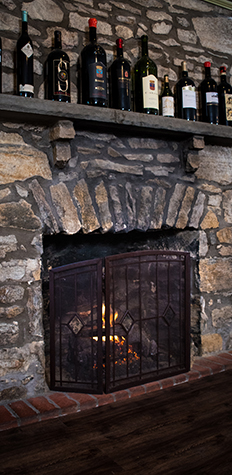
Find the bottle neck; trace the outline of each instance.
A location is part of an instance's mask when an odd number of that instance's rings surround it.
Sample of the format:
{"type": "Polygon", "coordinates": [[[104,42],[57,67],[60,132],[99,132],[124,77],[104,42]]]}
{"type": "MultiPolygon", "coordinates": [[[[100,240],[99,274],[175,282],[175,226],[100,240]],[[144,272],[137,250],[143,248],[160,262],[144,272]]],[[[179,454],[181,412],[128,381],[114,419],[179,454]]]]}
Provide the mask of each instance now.
{"type": "Polygon", "coordinates": [[[123,48],[121,47],[117,47],[117,56],[118,58],[122,58],[123,56],[123,48]]]}
{"type": "Polygon", "coordinates": [[[188,71],[184,70],[182,72],[182,77],[188,77],[188,71]]]}
{"type": "Polygon", "coordinates": [[[143,36],[142,39],[142,56],[148,56],[148,40],[147,36],[143,36]]]}
{"type": "Polygon", "coordinates": [[[211,74],[210,67],[205,67],[205,78],[211,78],[211,74]]]}
{"type": "Polygon", "coordinates": [[[226,81],[226,74],[222,74],[221,77],[221,83],[225,83],[226,81]]]}
{"type": "Polygon", "coordinates": [[[96,29],[95,27],[90,27],[89,30],[89,39],[91,43],[92,43],[96,42],[97,38],[97,34],[96,29]]]}
{"type": "Polygon", "coordinates": [[[22,21],[22,33],[28,33],[28,25],[27,21],[22,21]]]}
{"type": "Polygon", "coordinates": [[[57,49],[62,49],[61,35],[59,32],[59,34],[55,32],[54,48],[57,49]]]}

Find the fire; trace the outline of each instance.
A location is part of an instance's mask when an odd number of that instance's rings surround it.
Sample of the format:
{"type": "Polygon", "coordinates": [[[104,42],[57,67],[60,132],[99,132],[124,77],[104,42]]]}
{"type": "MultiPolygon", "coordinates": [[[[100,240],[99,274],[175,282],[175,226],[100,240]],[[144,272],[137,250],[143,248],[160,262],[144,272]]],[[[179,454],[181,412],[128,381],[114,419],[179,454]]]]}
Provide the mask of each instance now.
{"type": "Polygon", "coordinates": [[[120,366],[128,363],[129,365],[133,363],[134,363],[135,360],[139,360],[139,357],[136,351],[133,350],[133,345],[129,344],[128,347],[127,357],[124,356],[124,352],[123,347],[127,339],[122,336],[121,336],[116,343],[116,347],[115,364],[119,365],[120,366]]]}
{"type": "MultiPolygon", "coordinates": [[[[128,347],[127,354],[125,354],[125,344],[127,341],[124,336],[113,335],[109,335],[109,340],[114,344],[115,352],[115,364],[119,366],[130,364],[128,365],[132,365],[135,361],[140,359],[136,351],[133,350],[133,345],[129,343],[128,347]]],[[[110,311],[110,327],[112,328],[118,317],[118,313],[117,311],[113,313],[112,308],[110,311]]],[[[102,328],[104,331],[106,321],[105,319],[106,307],[104,302],[102,305],[102,328]]],[[[104,334],[101,341],[106,342],[106,337],[104,334]]],[[[93,339],[98,342],[98,337],[94,335],[93,339]]],[[[97,367],[94,366],[95,370],[97,367]]]]}
{"type": "MultiPolygon", "coordinates": [[[[113,323],[117,320],[118,316],[118,312],[117,311],[113,314],[112,310],[111,309],[110,316],[110,326],[113,326],[113,323]]],[[[102,328],[105,329],[105,314],[106,308],[104,302],[102,305],[102,328]]]]}

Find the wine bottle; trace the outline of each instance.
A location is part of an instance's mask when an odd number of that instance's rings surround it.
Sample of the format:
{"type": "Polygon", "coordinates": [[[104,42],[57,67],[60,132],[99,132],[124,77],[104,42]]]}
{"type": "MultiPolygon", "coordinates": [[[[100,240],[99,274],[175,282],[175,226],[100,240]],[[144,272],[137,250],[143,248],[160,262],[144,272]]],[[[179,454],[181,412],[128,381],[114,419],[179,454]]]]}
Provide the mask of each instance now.
{"type": "Polygon", "coordinates": [[[0,37],[0,93],[2,93],[2,40],[0,37]]]}
{"type": "Polygon", "coordinates": [[[197,110],[196,101],[196,90],[195,85],[193,80],[188,77],[187,65],[184,60],[182,63],[182,75],[181,79],[177,82],[176,87],[176,117],[181,118],[187,120],[196,121],[196,108],[197,110]]]}
{"type": "Polygon", "coordinates": [[[162,116],[167,117],[174,117],[174,97],[169,85],[169,79],[168,75],[164,75],[164,83],[163,90],[161,94],[161,112],[162,116]]]}
{"type": "Polygon", "coordinates": [[[68,55],[62,50],[61,32],[57,30],[54,33],[54,48],[48,56],[46,64],[45,94],[47,99],[52,100],[63,102],[70,102],[70,63],[68,55]]]}
{"type": "Polygon", "coordinates": [[[225,125],[232,126],[232,89],[231,85],[227,82],[226,77],[226,68],[227,67],[224,66],[220,67],[220,69],[221,83],[217,86],[219,103],[219,124],[225,125]]]}
{"type": "Polygon", "coordinates": [[[109,70],[110,81],[110,105],[112,108],[130,111],[131,107],[131,99],[130,76],[130,65],[128,61],[123,57],[123,40],[120,38],[116,40],[117,48],[117,57],[112,64],[109,70]]]}
{"type": "Polygon", "coordinates": [[[86,46],[84,48],[81,53],[81,82],[82,96],[81,103],[97,106],[107,106],[107,89],[106,54],[102,46],[97,44],[97,34],[96,30],[97,26],[97,20],[94,18],[89,18],[89,37],[90,43],[86,46]]]}
{"type": "Polygon", "coordinates": [[[207,122],[209,123],[218,125],[219,120],[218,117],[218,98],[217,85],[215,80],[211,76],[211,70],[210,72],[211,63],[207,61],[204,63],[205,69],[205,79],[201,82],[200,86],[201,108],[201,118],[203,122],[207,122]]]}
{"type": "Polygon", "coordinates": [[[17,42],[17,94],[21,96],[30,97],[34,97],[34,91],[33,68],[33,45],[28,33],[27,12],[22,10],[22,32],[20,37],[17,42]]]}
{"type": "Polygon", "coordinates": [[[158,115],[159,113],[159,102],[158,89],[157,68],[155,63],[149,58],[148,53],[148,36],[144,34],[141,38],[142,46],[142,57],[138,61],[135,66],[134,70],[135,86],[135,108],[137,112],[141,112],[158,115]]]}

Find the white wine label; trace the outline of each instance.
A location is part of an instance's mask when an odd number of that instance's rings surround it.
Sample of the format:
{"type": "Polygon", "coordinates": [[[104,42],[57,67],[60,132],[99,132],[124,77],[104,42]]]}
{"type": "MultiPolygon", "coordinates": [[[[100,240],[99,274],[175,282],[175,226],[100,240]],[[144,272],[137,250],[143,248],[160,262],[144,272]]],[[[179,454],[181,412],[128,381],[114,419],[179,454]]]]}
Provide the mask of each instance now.
{"type": "Polygon", "coordinates": [[[191,108],[195,109],[197,108],[196,101],[196,95],[195,86],[187,85],[189,86],[186,86],[182,87],[182,107],[185,108],[191,108]]]}
{"type": "Polygon", "coordinates": [[[219,100],[218,99],[218,93],[216,92],[206,92],[206,103],[207,105],[214,104],[218,104],[219,100]]]}
{"type": "Polygon", "coordinates": [[[34,86],[29,84],[23,84],[25,85],[20,84],[19,87],[19,92],[33,93],[34,95],[34,86]]]}
{"type": "Polygon", "coordinates": [[[27,57],[28,58],[32,56],[33,54],[33,49],[30,43],[27,43],[27,44],[22,47],[24,48],[21,48],[21,50],[27,57]]]}
{"type": "Polygon", "coordinates": [[[166,97],[162,97],[162,116],[174,117],[174,98],[171,96],[164,96],[166,97]]]}
{"type": "Polygon", "coordinates": [[[89,68],[89,92],[90,98],[98,99],[100,98],[105,100],[106,98],[107,91],[106,74],[106,67],[103,63],[99,62],[95,62],[97,63],[91,63],[88,68],[89,68]]]}
{"type": "Polygon", "coordinates": [[[158,79],[153,75],[149,75],[142,78],[143,99],[143,107],[144,109],[148,108],[157,109],[159,108],[158,87],[158,79]]]}
{"type": "Polygon", "coordinates": [[[226,115],[226,120],[228,121],[232,121],[232,94],[225,94],[225,99],[226,115]]]}

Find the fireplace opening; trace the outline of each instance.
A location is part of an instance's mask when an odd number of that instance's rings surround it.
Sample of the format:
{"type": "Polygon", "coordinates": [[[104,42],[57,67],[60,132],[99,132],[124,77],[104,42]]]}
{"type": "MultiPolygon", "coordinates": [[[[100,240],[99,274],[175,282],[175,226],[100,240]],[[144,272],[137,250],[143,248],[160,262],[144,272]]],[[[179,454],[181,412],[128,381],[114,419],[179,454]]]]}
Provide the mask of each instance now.
{"type": "Polygon", "coordinates": [[[93,393],[110,392],[188,371],[190,364],[190,300],[191,274],[190,257],[195,255],[197,239],[193,232],[177,233],[134,233],[104,236],[100,235],[50,236],[45,239],[43,260],[44,288],[44,322],[51,337],[47,340],[47,369],[50,369],[50,389],[93,393]]]}

